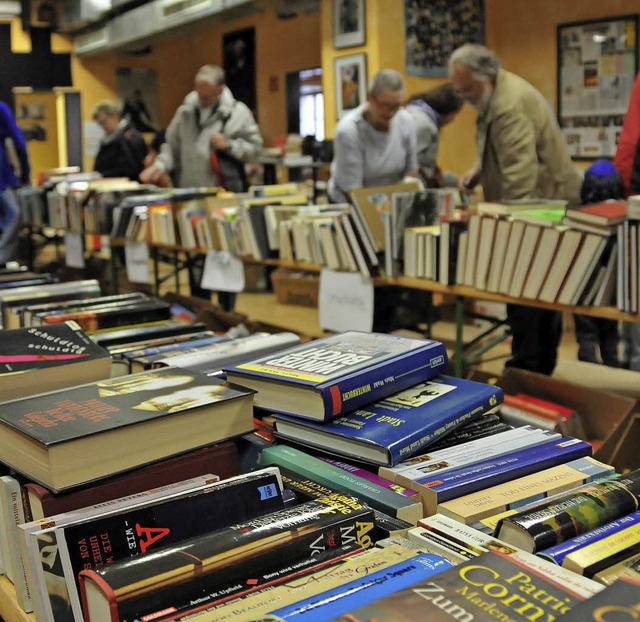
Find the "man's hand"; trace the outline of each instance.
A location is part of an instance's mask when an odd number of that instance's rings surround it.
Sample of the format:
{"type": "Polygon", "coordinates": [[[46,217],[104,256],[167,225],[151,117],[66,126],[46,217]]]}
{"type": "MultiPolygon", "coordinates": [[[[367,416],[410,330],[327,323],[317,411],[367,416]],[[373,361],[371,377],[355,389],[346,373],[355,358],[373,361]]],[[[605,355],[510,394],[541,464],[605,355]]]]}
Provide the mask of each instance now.
{"type": "Polygon", "coordinates": [[[139,176],[139,180],[143,183],[156,183],[160,178],[164,171],[158,166],[153,163],[141,172],[139,176]]]}
{"type": "Polygon", "coordinates": [[[471,169],[458,178],[458,189],[462,191],[471,192],[477,184],[479,180],[479,172],[475,169],[471,169]]]}
{"type": "Polygon", "coordinates": [[[211,135],[211,144],[215,150],[219,150],[224,151],[228,149],[229,143],[226,138],[221,132],[216,132],[211,135]]]}

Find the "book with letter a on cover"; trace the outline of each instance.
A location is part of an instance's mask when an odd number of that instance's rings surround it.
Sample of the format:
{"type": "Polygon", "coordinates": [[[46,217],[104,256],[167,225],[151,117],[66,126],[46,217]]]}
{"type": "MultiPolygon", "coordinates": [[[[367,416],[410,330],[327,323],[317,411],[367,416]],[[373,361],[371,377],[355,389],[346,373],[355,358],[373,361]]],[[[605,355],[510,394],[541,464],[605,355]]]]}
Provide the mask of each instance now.
{"type": "Polygon", "coordinates": [[[0,453],[5,463],[32,479],[57,492],[151,462],[246,433],[253,429],[252,392],[229,386],[217,379],[179,368],[168,367],[90,383],[0,404],[0,453]]]}
{"type": "Polygon", "coordinates": [[[35,390],[41,392],[54,390],[100,379],[109,378],[111,370],[111,357],[103,348],[95,344],[76,322],[65,322],[54,326],[21,328],[4,330],[0,342],[0,400],[6,401],[32,395],[35,390]]]}
{"type": "Polygon", "coordinates": [[[105,508],[105,514],[46,529],[46,521],[42,531],[31,534],[39,550],[45,549],[51,551],[55,548],[60,563],[55,574],[63,579],[67,587],[70,605],[76,619],[81,619],[81,607],[77,579],[80,570],[99,567],[128,558],[144,556],[167,547],[230,525],[236,522],[251,520],[284,509],[284,503],[279,472],[272,468],[213,483],[199,491],[189,494],[178,495],[141,506],[110,513],[105,508]]]}
{"type": "Polygon", "coordinates": [[[330,453],[378,465],[393,465],[407,458],[460,426],[472,421],[501,403],[503,394],[501,388],[469,380],[441,375],[433,379],[422,382],[325,423],[319,423],[292,416],[275,414],[275,435],[330,453]]]}
{"type": "Polygon", "coordinates": [[[494,622],[498,620],[508,620],[512,622],[530,622],[534,620],[554,621],[584,599],[565,585],[554,581],[514,557],[495,552],[487,552],[476,558],[376,600],[370,600],[371,594],[366,594],[361,605],[348,611],[349,617],[335,617],[330,620],[393,622],[424,620],[431,622],[448,622],[452,620],[483,622],[494,622]]]}
{"type": "Polygon", "coordinates": [[[254,404],[261,407],[316,420],[327,420],[433,377],[447,369],[447,353],[444,344],[433,340],[416,339],[388,334],[348,331],[293,347],[225,369],[229,380],[257,391],[254,404]]]}
{"type": "Polygon", "coordinates": [[[156,620],[163,619],[163,613],[176,617],[181,612],[187,612],[197,603],[200,607],[211,592],[233,586],[236,581],[235,569],[263,568],[271,564],[314,556],[330,549],[354,542],[365,548],[373,547],[376,533],[371,510],[354,497],[336,494],[311,501],[255,519],[242,522],[189,539],[177,545],[162,548],[138,558],[131,558],[79,573],[86,622],[109,620],[113,622],[153,615],[156,620]]]}
{"type": "Polygon", "coordinates": [[[524,511],[504,518],[499,522],[496,531],[496,536],[524,550],[536,552],[547,548],[637,510],[640,496],[640,469],[625,475],[617,474],[596,482],[573,493],[568,492],[566,496],[542,504],[528,511],[524,511]]]}

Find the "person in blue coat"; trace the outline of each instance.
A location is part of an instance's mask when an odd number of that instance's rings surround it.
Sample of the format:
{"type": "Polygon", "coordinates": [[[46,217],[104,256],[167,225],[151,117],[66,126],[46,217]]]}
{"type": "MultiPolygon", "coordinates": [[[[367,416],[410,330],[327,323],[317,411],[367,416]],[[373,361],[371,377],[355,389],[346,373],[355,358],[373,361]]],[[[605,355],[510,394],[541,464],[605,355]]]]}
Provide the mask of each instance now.
{"type": "Polygon", "coordinates": [[[25,138],[16,123],[12,111],[6,103],[0,101],[0,250],[0,265],[4,265],[8,262],[16,259],[18,246],[19,208],[15,191],[21,186],[30,185],[31,168],[25,138]]]}

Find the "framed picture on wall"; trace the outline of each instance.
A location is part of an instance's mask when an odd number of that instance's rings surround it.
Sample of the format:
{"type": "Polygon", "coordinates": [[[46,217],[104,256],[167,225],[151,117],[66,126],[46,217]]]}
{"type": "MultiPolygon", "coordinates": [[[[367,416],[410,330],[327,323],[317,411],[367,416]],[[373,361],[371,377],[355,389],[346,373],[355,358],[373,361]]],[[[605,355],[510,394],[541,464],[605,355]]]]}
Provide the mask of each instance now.
{"type": "Polygon", "coordinates": [[[465,43],[485,43],[485,19],[484,0],[431,0],[427,2],[420,0],[405,0],[406,59],[405,63],[407,75],[438,77],[448,76],[448,59],[455,49],[465,43]]]}
{"type": "Polygon", "coordinates": [[[337,116],[339,120],[344,114],[362,104],[366,98],[367,81],[366,70],[366,55],[363,53],[341,57],[335,58],[336,101],[337,116]]]}
{"type": "Polygon", "coordinates": [[[558,60],[557,85],[558,119],[573,159],[589,159],[610,158],[614,156],[638,67],[638,19],[636,15],[561,24],[557,25],[557,48],[558,60]]]}
{"type": "Polygon", "coordinates": [[[340,48],[353,47],[365,44],[365,0],[334,0],[334,48],[340,48]]]}

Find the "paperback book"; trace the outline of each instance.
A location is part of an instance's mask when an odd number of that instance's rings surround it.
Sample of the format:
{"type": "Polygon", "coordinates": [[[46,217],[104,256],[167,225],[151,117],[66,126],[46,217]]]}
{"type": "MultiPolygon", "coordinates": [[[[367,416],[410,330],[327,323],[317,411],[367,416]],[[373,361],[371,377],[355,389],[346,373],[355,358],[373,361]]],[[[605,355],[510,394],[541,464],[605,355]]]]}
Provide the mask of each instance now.
{"type": "Polygon", "coordinates": [[[464,379],[442,375],[418,384],[322,424],[297,417],[275,414],[275,435],[328,453],[367,462],[372,464],[390,466],[398,463],[463,425],[470,422],[498,406],[502,401],[503,393],[499,387],[464,379]]]}
{"type": "Polygon", "coordinates": [[[416,339],[388,334],[347,331],[290,348],[225,369],[229,380],[257,391],[254,402],[257,406],[279,412],[322,421],[327,420],[433,377],[446,370],[447,354],[444,344],[433,340],[416,339]]]}

